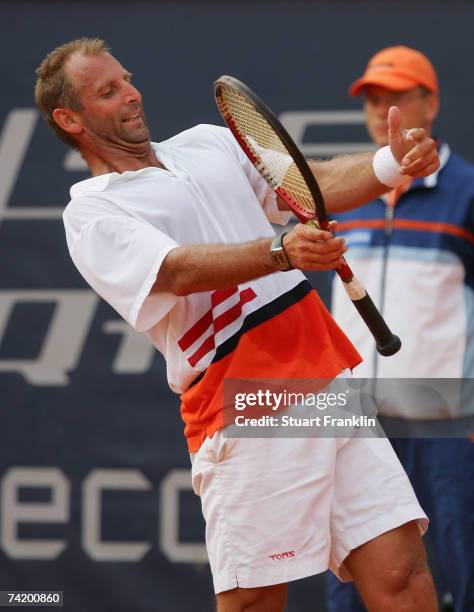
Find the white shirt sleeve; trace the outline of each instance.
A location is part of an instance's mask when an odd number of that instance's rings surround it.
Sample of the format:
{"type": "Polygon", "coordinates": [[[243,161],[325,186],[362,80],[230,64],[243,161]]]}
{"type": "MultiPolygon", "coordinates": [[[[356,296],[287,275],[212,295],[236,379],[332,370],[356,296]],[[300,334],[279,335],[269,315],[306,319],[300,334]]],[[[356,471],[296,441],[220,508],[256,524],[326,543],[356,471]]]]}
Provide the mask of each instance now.
{"type": "Polygon", "coordinates": [[[179,245],[168,236],[148,223],[132,217],[109,215],[90,221],[78,233],[68,226],[68,218],[64,219],[69,250],[74,263],[88,284],[126,320],[138,331],[145,331],[159,322],[170,310],[178,300],[177,296],[169,292],[157,292],[150,295],[150,291],[155,281],[161,265],[167,254],[179,245]]]}
{"type": "Polygon", "coordinates": [[[275,224],[284,225],[288,223],[292,213],[291,211],[283,211],[278,208],[276,194],[258,171],[250,161],[237,142],[232,133],[229,129],[218,127],[219,132],[223,135],[234,156],[236,156],[249,182],[267,217],[270,222],[275,224]]]}

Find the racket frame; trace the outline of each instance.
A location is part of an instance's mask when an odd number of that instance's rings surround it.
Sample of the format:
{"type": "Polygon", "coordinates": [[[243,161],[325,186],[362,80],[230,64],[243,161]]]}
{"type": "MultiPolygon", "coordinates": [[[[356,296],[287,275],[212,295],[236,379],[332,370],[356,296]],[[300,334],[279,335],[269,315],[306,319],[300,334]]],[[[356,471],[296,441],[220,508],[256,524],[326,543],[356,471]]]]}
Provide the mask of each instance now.
{"type": "MultiPolygon", "coordinates": [[[[289,207],[296,216],[300,222],[314,226],[332,233],[323,196],[315,177],[306,160],[284,127],[259,96],[252,91],[249,87],[237,79],[225,74],[214,82],[214,92],[216,103],[222,116],[242,149],[252,163],[278,195],[289,207]],[[274,131],[287,150],[304,179],[314,201],[315,210],[311,213],[301,207],[282,187],[277,185],[248,145],[242,136],[221,94],[221,89],[226,86],[236,90],[253,105],[256,111],[261,114],[274,131]]],[[[352,302],[374,337],[378,352],[385,357],[395,354],[401,347],[401,340],[390,331],[385,321],[363,286],[357,280],[344,258],[343,263],[335,270],[341,279],[352,302]]]]}
{"type": "MultiPolygon", "coordinates": [[[[312,214],[305,210],[281,187],[272,186],[277,194],[284,200],[302,223],[317,219],[319,226],[323,229],[329,230],[329,221],[322,193],[316,180],[306,160],[286,130],[259,96],[252,91],[249,87],[234,77],[224,75],[214,82],[214,88],[216,103],[222,115],[237,141],[252,163],[258,168],[259,163],[257,158],[241,135],[232,117],[227,111],[225,102],[222,101],[221,88],[227,85],[236,90],[251,102],[255,108],[265,119],[270,125],[283,143],[303,177],[315,203],[315,210],[312,214]]],[[[271,185],[271,177],[264,177],[271,185]]]]}

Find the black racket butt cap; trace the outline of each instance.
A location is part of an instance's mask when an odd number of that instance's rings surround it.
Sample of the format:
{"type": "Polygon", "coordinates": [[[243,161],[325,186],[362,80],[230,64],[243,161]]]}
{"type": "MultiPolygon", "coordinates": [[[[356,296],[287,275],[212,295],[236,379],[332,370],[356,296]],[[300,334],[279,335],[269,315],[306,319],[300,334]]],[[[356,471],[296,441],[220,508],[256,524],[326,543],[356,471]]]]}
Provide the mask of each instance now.
{"type": "Polygon", "coordinates": [[[400,349],[402,345],[401,341],[399,337],[394,334],[392,338],[389,342],[382,346],[377,343],[377,351],[383,356],[391,356],[397,353],[400,349]]]}

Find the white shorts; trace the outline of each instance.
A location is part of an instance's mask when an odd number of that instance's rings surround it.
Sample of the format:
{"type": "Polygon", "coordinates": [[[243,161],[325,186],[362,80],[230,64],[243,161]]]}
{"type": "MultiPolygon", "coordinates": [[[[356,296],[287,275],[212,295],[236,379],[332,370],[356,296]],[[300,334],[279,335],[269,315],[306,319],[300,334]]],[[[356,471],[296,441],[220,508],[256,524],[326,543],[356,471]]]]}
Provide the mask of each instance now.
{"type": "Polygon", "coordinates": [[[416,519],[422,533],[426,532],[428,521],[416,498],[410,483],[388,440],[380,438],[225,438],[222,430],[206,440],[199,451],[192,456],[192,476],[194,491],[200,496],[206,524],[206,542],[216,593],[239,587],[246,588],[259,587],[296,580],[331,569],[343,582],[352,579],[343,562],[351,550],[385,532],[416,519]]]}

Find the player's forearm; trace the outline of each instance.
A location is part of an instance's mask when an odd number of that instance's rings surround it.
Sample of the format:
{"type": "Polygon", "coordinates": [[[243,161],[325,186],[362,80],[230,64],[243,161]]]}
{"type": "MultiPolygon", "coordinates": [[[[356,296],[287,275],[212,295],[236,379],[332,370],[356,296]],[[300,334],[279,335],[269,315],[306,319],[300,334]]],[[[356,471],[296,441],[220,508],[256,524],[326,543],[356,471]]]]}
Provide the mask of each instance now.
{"type": "Polygon", "coordinates": [[[270,252],[271,238],[265,238],[250,242],[231,245],[219,244],[182,246],[170,251],[163,263],[152,291],[169,291],[177,295],[182,296],[197,292],[224,289],[237,285],[274,272],[270,252]]]}
{"type": "Polygon", "coordinates": [[[338,157],[328,161],[320,162],[310,161],[309,165],[315,175],[324,197],[327,210],[334,213],[341,212],[354,208],[378,197],[390,189],[375,177],[372,166],[373,153],[362,153],[354,155],[338,157]]]}

